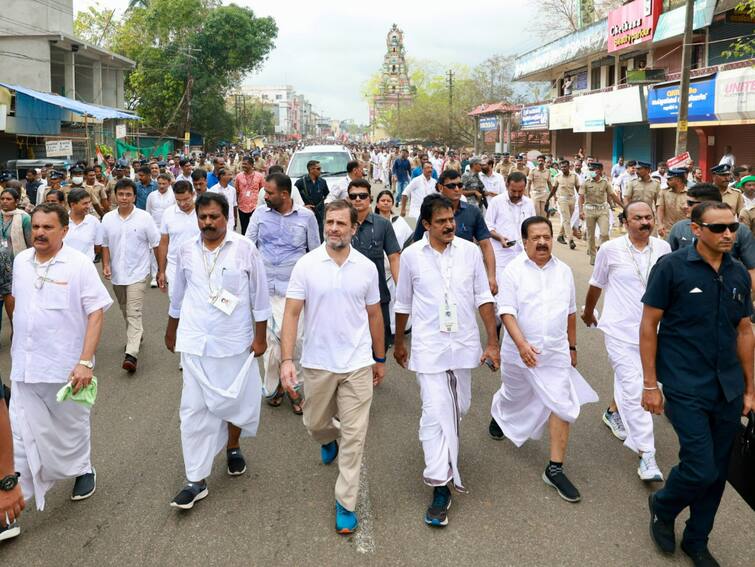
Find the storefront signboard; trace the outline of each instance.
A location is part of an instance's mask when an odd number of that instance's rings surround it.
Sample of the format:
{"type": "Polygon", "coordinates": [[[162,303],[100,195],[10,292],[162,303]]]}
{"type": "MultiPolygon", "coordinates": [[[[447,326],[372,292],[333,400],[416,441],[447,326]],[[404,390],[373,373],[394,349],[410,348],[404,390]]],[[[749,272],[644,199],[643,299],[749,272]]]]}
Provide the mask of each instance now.
{"type": "Polygon", "coordinates": [[[610,12],[607,19],[608,33],[608,53],[614,52],[652,40],[654,31],[662,8],[662,0],[634,0],[610,12]]]}
{"type": "MultiPolygon", "coordinates": [[[[649,89],[647,107],[647,115],[649,123],[677,123],[678,117],[680,88],[678,84],[672,84],[649,89]]],[[[696,122],[715,121],[715,102],[716,82],[714,78],[710,78],[692,82],[689,88],[689,99],[688,122],[696,122]]]]}

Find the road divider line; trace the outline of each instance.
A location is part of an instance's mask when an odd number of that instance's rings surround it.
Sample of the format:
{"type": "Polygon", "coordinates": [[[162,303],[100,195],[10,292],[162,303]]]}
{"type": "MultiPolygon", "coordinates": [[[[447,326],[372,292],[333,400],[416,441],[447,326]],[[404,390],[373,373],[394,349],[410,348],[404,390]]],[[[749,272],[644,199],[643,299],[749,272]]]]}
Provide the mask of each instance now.
{"type": "Polygon", "coordinates": [[[363,454],[360,470],[359,491],[357,506],[357,513],[359,521],[359,527],[355,534],[354,539],[357,551],[363,554],[371,554],[375,552],[376,547],[373,534],[374,532],[372,512],[372,508],[369,493],[369,483],[367,477],[367,467],[365,459],[363,454]]]}

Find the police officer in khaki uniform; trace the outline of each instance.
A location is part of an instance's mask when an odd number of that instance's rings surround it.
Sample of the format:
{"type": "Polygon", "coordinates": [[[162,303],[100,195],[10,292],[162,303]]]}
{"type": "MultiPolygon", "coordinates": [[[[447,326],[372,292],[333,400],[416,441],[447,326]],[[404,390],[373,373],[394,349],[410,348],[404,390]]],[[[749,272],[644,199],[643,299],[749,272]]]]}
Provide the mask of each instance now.
{"type": "Polygon", "coordinates": [[[527,194],[533,202],[537,216],[546,217],[545,203],[552,188],[550,171],[545,165],[546,159],[544,155],[537,156],[537,167],[529,172],[528,181],[527,194]]]}
{"type": "Polygon", "coordinates": [[[687,194],[687,185],[686,181],[688,173],[688,169],[684,168],[676,168],[667,171],[667,178],[668,188],[660,190],[656,203],[658,232],[660,236],[665,238],[675,223],[680,220],[686,218],[687,194]]]}
{"type": "Polygon", "coordinates": [[[589,166],[590,170],[594,172],[594,177],[585,181],[579,191],[580,219],[586,220],[587,229],[588,254],[590,258],[590,264],[594,265],[596,253],[595,240],[595,226],[599,226],[601,243],[609,241],[609,205],[619,205],[609,182],[602,177],[603,171],[603,165],[599,162],[592,162],[589,166]]]}
{"type": "Polygon", "coordinates": [[[659,194],[661,190],[659,181],[650,177],[652,166],[648,162],[637,161],[637,173],[638,177],[629,181],[626,193],[623,197],[625,206],[632,202],[642,201],[649,205],[651,210],[655,210],[656,202],[659,194]]]}
{"type": "Polygon", "coordinates": [[[737,217],[744,206],[744,199],[742,193],[739,189],[730,186],[732,167],[728,164],[720,164],[710,169],[713,175],[713,183],[718,187],[721,192],[723,202],[729,205],[737,217]]]}
{"type": "Polygon", "coordinates": [[[503,176],[505,182],[507,178],[511,171],[515,169],[515,164],[511,161],[509,152],[504,152],[502,155],[502,159],[495,167],[495,171],[503,176]]]}
{"type": "Polygon", "coordinates": [[[523,174],[527,178],[530,172],[530,168],[526,164],[526,154],[521,153],[516,156],[516,163],[514,169],[511,171],[518,171],[523,174]]]}
{"type": "Polygon", "coordinates": [[[570,249],[575,249],[574,237],[571,228],[571,219],[573,215],[576,203],[576,199],[575,190],[579,190],[581,184],[579,178],[575,173],[570,171],[570,164],[568,160],[563,160],[559,163],[561,170],[554,179],[552,188],[546,200],[546,209],[548,209],[548,203],[555,195],[557,199],[558,207],[561,218],[561,228],[557,239],[559,243],[566,244],[565,236],[568,236],[570,249]]]}
{"type": "Polygon", "coordinates": [[[449,170],[453,170],[458,172],[462,175],[461,168],[461,162],[457,159],[456,154],[454,150],[448,150],[448,156],[444,164],[443,169],[444,171],[449,170]]]}

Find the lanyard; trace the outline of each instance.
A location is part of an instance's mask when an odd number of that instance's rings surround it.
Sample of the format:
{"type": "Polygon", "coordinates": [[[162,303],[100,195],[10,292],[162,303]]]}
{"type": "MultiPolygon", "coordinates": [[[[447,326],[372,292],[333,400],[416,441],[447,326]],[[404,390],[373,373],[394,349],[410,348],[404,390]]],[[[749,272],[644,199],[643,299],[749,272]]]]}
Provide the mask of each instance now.
{"type": "Polygon", "coordinates": [[[41,290],[46,282],[53,281],[47,277],[51,266],[55,259],[57,254],[52,258],[48,262],[45,268],[44,274],[40,276],[38,269],[39,264],[36,259],[36,251],[33,260],[35,274],[37,279],[34,284],[34,286],[37,290],[41,290]]]}
{"type": "Polygon", "coordinates": [[[448,250],[449,250],[448,256],[445,256],[445,251],[443,254],[439,253],[433,249],[433,254],[436,266],[441,276],[443,282],[445,303],[449,304],[449,295],[451,287],[452,278],[453,258],[454,251],[453,244],[449,244],[448,250]]]}
{"type": "Polygon", "coordinates": [[[8,234],[8,230],[9,230],[13,222],[14,216],[11,216],[10,221],[6,224],[4,218],[0,222],[2,223],[2,227],[0,229],[3,238],[7,239],[8,234]]]}
{"type": "Polygon", "coordinates": [[[636,261],[632,246],[628,235],[626,238],[626,246],[638,277],[642,283],[644,288],[646,288],[652,264],[652,258],[653,252],[652,241],[649,241],[648,245],[649,251],[649,255],[647,265],[644,276],[642,274],[638,262],[636,261]]]}

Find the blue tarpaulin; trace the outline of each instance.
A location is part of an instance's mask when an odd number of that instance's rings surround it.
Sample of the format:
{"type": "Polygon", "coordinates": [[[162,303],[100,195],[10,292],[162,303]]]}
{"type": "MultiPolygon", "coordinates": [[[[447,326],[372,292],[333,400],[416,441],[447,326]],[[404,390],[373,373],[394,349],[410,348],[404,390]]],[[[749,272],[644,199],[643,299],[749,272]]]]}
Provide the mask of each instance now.
{"type": "Polygon", "coordinates": [[[2,83],[0,81],[0,85],[14,91],[18,94],[22,94],[53,106],[67,110],[83,116],[87,116],[99,120],[113,119],[128,120],[140,120],[141,118],[137,115],[113,108],[82,102],[55,94],[47,93],[12,84],[2,83]]]}

